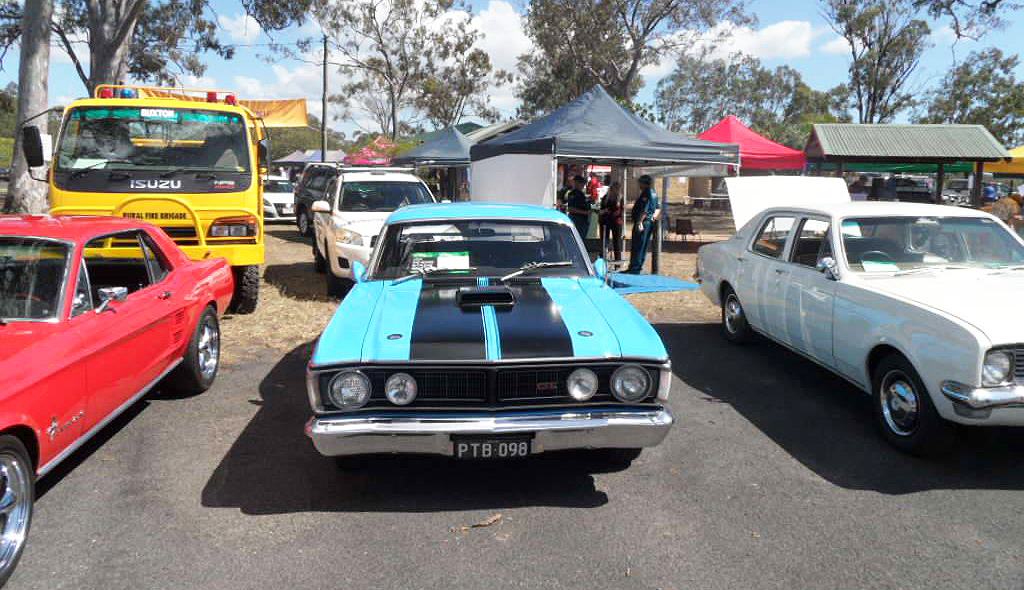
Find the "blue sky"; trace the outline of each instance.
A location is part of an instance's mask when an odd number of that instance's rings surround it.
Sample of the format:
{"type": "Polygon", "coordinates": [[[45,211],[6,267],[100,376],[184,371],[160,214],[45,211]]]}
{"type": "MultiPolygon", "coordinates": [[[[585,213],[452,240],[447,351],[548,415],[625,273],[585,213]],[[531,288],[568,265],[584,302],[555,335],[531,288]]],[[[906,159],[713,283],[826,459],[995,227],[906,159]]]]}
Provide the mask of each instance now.
{"type": "MultiPolygon", "coordinates": [[[[821,3],[809,0],[785,2],[757,0],[748,5],[758,22],[754,27],[732,29],[728,48],[756,55],[768,66],[787,65],[799,71],[812,88],[825,90],[847,79],[848,53],[821,15],[821,3]]],[[[265,44],[272,40],[251,20],[245,17],[237,0],[214,0],[214,8],[224,42],[240,44],[234,59],[225,61],[210,54],[203,59],[209,68],[202,78],[186,80],[189,85],[233,89],[243,98],[289,98],[308,97],[309,112],[320,116],[321,73],[318,66],[301,61],[276,58],[271,63],[261,57],[267,54],[265,44]]],[[[474,25],[485,34],[480,44],[498,68],[514,68],[516,55],[532,50],[530,42],[523,33],[521,18],[524,0],[473,0],[474,25]]],[[[956,46],[946,23],[932,22],[931,44],[911,82],[914,88],[926,88],[937,82],[955,59],[963,59],[970,51],[996,45],[1013,54],[1024,34],[1024,11],[1019,11],[1006,29],[990,33],[980,42],[961,40],[956,46]]],[[[50,104],[63,104],[86,93],[72,64],[60,48],[53,46],[51,55],[50,104]]],[[[671,70],[671,61],[644,69],[646,85],[638,98],[640,102],[653,102],[653,90],[658,80],[671,70]]],[[[514,115],[516,102],[511,88],[500,88],[492,92],[492,103],[507,116],[514,115]]],[[[0,85],[17,79],[17,50],[8,53],[0,73],[0,85]]],[[[288,42],[317,33],[312,25],[274,33],[273,41],[288,42]]],[[[358,127],[353,121],[332,121],[328,124],[342,131],[351,132],[358,127]]],[[[1023,67],[1018,69],[1017,76],[1024,79],[1023,67]]]]}

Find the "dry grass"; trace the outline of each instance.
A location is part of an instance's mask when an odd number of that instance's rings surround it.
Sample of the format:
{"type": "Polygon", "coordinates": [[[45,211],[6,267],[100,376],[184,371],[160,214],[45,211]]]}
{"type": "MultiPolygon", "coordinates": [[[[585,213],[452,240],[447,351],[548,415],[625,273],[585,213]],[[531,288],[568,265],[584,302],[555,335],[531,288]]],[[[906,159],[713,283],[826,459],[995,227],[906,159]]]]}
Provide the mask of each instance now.
{"type": "MultiPolygon", "coordinates": [[[[285,352],[315,340],[324,328],[337,308],[339,300],[327,297],[324,276],[314,272],[308,240],[300,238],[292,225],[268,226],[266,263],[263,268],[259,303],[254,314],[246,315],[228,315],[222,321],[224,363],[236,362],[254,349],[270,348],[285,352]]],[[[699,291],[680,292],[628,295],[629,299],[651,323],[680,322],[718,322],[719,312],[699,291]]],[[[670,242],[665,247],[670,250],[686,249],[685,252],[669,251],[662,253],[661,274],[692,280],[696,257],[691,246],[670,242]]]]}

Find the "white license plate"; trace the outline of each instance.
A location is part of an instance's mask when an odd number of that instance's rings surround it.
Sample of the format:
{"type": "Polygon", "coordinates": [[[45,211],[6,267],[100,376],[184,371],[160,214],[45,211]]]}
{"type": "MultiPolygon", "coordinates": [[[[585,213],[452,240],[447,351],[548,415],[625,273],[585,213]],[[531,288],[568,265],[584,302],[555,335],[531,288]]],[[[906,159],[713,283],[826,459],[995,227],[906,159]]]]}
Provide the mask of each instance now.
{"type": "Polygon", "coordinates": [[[531,441],[529,435],[503,438],[473,437],[454,437],[453,442],[456,459],[496,459],[524,457],[531,453],[531,441]]]}

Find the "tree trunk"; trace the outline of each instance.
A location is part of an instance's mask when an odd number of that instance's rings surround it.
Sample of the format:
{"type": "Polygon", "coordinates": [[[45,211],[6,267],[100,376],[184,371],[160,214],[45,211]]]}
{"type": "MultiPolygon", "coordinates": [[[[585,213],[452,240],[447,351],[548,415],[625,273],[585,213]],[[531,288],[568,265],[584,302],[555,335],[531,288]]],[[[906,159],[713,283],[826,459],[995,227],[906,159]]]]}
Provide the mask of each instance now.
{"type": "Polygon", "coordinates": [[[144,8],[147,4],[146,0],[134,0],[127,2],[101,0],[95,3],[89,2],[89,33],[90,65],[88,90],[91,96],[99,84],[119,84],[124,82],[127,66],[127,59],[130,42],[135,28],[144,8]]]}
{"type": "MultiPolygon", "coordinates": [[[[47,197],[47,184],[32,179],[25,159],[22,152],[21,129],[26,119],[47,109],[51,24],[53,9],[53,0],[33,0],[25,2],[21,25],[22,30],[19,69],[19,88],[13,157],[11,177],[3,211],[17,213],[42,213],[48,208],[47,197]]],[[[39,126],[42,131],[47,130],[48,114],[27,123],[39,126]]],[[[45,176],[45,169],[41,168],[36,171],[37,176],[45,176]]]]}

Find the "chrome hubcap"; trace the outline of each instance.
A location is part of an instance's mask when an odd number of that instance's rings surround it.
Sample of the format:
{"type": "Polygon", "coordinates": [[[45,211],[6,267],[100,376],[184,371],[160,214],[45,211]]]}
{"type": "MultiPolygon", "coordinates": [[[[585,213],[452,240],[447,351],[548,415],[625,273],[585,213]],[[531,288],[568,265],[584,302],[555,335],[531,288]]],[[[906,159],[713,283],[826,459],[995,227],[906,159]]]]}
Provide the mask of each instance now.
{"type": "Polygon", "coordinates": [[[919,399],[916,390],[909,377],[900,371],[892,371],[882,380],[880,400],[883,416],[889,428],[895,433],[902,436],[909,436],[914,432],[918,418],[919,399]]]}
{"type": "Polygon", "coordinates": [[[217,369],[219,358],[219,333],[217,328],[212,319],[206,318],[203,322],[197,349],[198,353],[199,366],[201,374],[204,379],[208,379],[212,377],[217,369]]]}
{"type": "Polygon", "coordinates": [[[0,456],[0,475],[2,494],[0,498],[0,518],[4,522],[0,531],[0,572],[5,572],[10,568],[25,542],[28,529],[31,510],[30,475],[26,464],[17,456],[9,452],[2,452],[0,456]]]}
{"type": "Polygon", "coordinates": [[[730,333],[736,333],[738,322],[742,320],[743,314],[742,308],[739,302],[734,295],[730,295],[726,301],[725,310],[725,321],[726,327],[730,333]]]}

